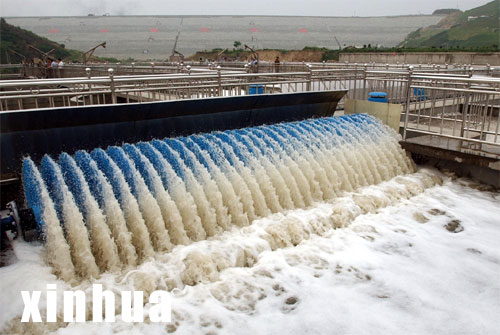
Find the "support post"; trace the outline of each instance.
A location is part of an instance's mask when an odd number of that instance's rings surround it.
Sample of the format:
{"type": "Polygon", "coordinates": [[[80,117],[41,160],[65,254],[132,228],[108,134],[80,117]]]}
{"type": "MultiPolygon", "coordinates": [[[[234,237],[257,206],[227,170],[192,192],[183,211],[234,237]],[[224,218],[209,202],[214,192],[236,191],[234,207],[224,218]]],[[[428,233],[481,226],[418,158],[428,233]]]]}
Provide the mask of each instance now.
{"type": "Polygon", "coordinates": [[[365,63],[364,65],[363,74],[363,82],[362,99],[365,99],[367,91],[367,82],[366,78],[367,76],[368,64],[365,63]]]}
{"type": "Polygon", "coordinates": [[[117,103],[117,99],[116,94],[114,80],[114,70],[111,68],[109,68],[108,71],[110,79],[110,86],[111,92],[112,104],[116,104],[117,103]]]}
{"type": "MultiPolygon", "coordinates": [[[[88,79],[91,79],[91,68],[86,67],[85,71],[88,79]]],[[[93,96],[90,92],[89,98],[90,104],[93,105],[93,96]]],[[[92,89],[92,86],[90,82],[88,83],[88,87],[89,93],[92,89]]]]}
{"type": "Polygon", "coordinates": [[[218,89],[218,96],[222,96],[222,88],[221,71],[221,67],[219,66],[217,66],[217,73],[218,89]]]}
{"type": "Polygon", "coordinates": [[[404,125],[403,134],[403,141],[407,140],[406,139],[407,131],[407,127],[409,119],[409,113],[411,94],[412,77],[413,71],[413,66],[409,66],[408,69],[407,90],[406,94],[405,115],[404,125]]]}
{"type": "Polygon", "coordinates": [[[356,93],[357,87],[357,63],[355,63],[354,66],[354,82],[353,93],[353,97],[351,98],[356,99],[357,97],[356,93]]]}
{"type": "Polygon", "coordinates": [[[312,75],[312,66],[311,64],[307,64],[308,73],[307,78],[306,89],[307,91],[311,91],[312,75]]]}
{"type": "MultiPolygon", "coordinates": [[[[191,80],[188,80],[187,97],[189,99],[191,99],[191,90],[190,88],[191,84],[191,80]]],[[[186,68],[188,72],[188,76],[192,75],[191,74],[191,66],[189,65],[187,65],[186,68]]]]}

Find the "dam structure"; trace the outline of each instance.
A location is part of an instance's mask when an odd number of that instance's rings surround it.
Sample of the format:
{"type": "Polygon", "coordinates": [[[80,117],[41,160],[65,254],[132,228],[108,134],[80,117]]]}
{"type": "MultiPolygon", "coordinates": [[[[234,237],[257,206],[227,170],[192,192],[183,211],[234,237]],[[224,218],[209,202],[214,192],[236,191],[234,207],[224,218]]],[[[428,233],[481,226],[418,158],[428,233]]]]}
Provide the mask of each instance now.
{"type": "Polygon", "coordinates": [[[444,17],[440,15],[419,15],[384,17],[301,17],[269,16],[112,16],[72,17],[5,17],[8,23],[28,30],[61,44],[70,49],[87,50],[95,46],[94,41],[107,41],[107,48],[96,49],[96,55],[103,57],[114,57],[120,59],[132,58],[138,60],[163,60],[168,58],[175,45],[178,51],[187,56],[200,51],[233,46],[234,41],[240,41],[256,49],[301,49],[307,46],[314,46],[330,48],[338,48],[333,35],[343,44],[361,46],[365,44],[380,45],[387,47],[395,46],[405,38],[407,34],[421,27],[438,23],[444,17]],[[178,44],[175,39],[179,33],[178,44]]]}

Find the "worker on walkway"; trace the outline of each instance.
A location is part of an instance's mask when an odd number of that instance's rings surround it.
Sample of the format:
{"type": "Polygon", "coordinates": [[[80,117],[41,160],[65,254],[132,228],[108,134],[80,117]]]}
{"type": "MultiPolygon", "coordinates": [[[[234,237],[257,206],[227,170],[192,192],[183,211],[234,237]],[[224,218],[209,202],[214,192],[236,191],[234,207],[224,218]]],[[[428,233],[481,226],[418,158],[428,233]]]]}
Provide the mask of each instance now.
{"type": "Polygon", "coordinates": [[[276,56],[274,63],[275,71],[275,72],[279,73],[277,72],[280,72],[280,61],[279,56],[276,56]]]}

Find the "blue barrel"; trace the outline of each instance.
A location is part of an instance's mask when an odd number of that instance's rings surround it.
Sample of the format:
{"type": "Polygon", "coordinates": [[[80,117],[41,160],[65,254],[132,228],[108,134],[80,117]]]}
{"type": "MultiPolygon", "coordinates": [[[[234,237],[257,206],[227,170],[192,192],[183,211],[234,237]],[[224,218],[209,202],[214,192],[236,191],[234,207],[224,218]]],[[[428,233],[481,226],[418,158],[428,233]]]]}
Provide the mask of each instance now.
{"type": "Polygon", "coordinates": [[[422,101],[426,99],[425,93],[425,89],[421,88],[413,88],[413,92],[415,97],[416,97],[417,101],[422,101]]]}
{"type": "Polygon", "coordinates": [[[262,94],[263,94],[263,85],[249,85],[249,95],[262,94]]]}
{"type": "Polygon", "coordinates": [[[378,102],[387,103],[388,101],[386,92],[370,92],[369,94],[368,101],[378,102]]]}

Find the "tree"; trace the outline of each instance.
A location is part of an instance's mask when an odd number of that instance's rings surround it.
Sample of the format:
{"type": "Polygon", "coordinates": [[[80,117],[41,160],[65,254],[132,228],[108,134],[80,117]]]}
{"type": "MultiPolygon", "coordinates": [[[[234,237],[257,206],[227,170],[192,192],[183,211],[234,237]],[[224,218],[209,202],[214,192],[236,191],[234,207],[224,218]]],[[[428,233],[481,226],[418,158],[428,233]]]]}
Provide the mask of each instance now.
{"type": "Polygon", "coordinates": [[[234,48],[239,48],[237,47],[241,46],[241,42],[239,41],[234,41],[234,45],[233,43],[234,48]]]}

